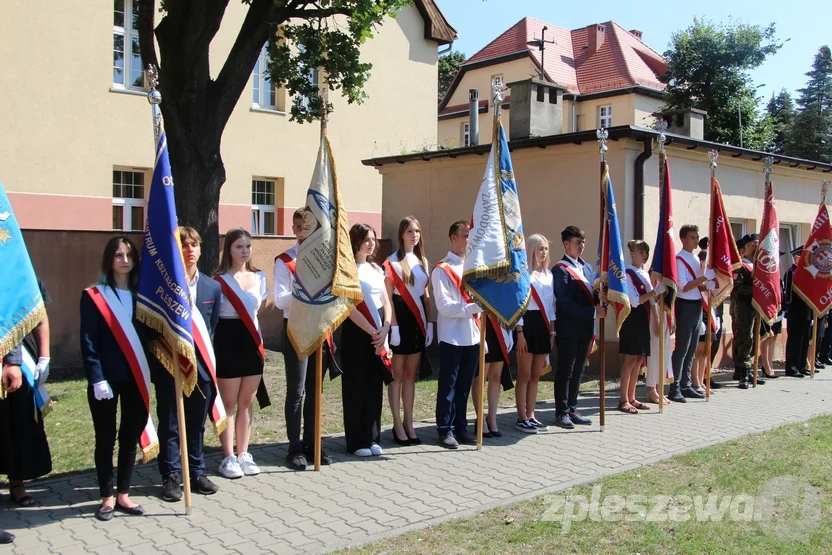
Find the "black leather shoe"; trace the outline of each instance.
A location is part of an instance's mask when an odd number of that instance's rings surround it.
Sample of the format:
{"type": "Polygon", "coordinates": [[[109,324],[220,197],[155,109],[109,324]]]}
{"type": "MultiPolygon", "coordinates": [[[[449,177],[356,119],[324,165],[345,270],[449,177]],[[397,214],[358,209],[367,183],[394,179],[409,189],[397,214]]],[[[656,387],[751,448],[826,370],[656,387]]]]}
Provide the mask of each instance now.
{"type": "Polygon", "coordinates": [[[194,479],[191,480],[191,489],[202,495],[213,495],[219,490],[218,486],[211,481],[206,475],[202,475],[194,479]]]}
{"type": "Polygon", "coordinates": [[[114,508],[112,507],[102,505],[95,513],[96,518],[101,521],[109,521],[113,519],[114,513],[114,508]]]}
{"type": "MultiPolygon", "coordinates": [[[[802,369],[801,368],[800,373],[804,376],[811,376],[811,373],[809,369],[804,369],[806,368],[802,369]]],[[[816,372],[817,374],[817,371],[816,372]]]]}
{"type": "Polygon", "coordinates": [[[459,434],[454,434],[459,444],[470,445],[476,445],[477,443],[476,439],[467,433],[463,433],[459,434]]]}
{"type": "Polygon", "coordinates": [[[397,434],[394,428],[392,432],[393,439],[396,444],[400,446],[410,446],[411,444],[410,440],[405,435],[405,439],[400,439],[397,435],[397,434]]]}
{"type": "Polygon", "coordinates": [[[824,369],[825,367],[825,366],[821,361],[817,360],[815,362],[815,368],[818,369],[824,369]]]}
{"type": "Polygon", "coordinates": [[[798,370],[794,369],[787,369],[785,372],[785,377],[803,378],[804,374],[798,370]]]}
{"type": "Polygon", "coordinates": [[[668,396],[668,399],[673,402],[682,403],[686,403],[686,399],[678,389],[671,389],[668,396]]]}
{"type": "Polygon", "coordinates": [[[720,389],[724,387],[721,383],[716,381],[712,379],[710,385],[710,389],[715,390],[720,389]]]}
{"type": "Polygon", "coordinates": [[[686,398],[697,399],[703,399],[705,396],[697,391],[691,387],[681,389],[682,396],[686,398]]]}
{"type": "Polygon", "coordinates": [[[574,429],[574,424],[567,414],[561,414],[556,417],[555,422],[555,426],[566,429],[574,429]]]}
{"type": "Polygon", "coordinates": [[[573,424],[578,425],[592,425],[592,419],[583,416],[577,411],[570,411],[568,415],[573,424]]]}
{"type": "Polygon", "coordinates": [[[832,365],[832,359],[831,359],[828,357],[819,359],[824,365],[832,365]]]}
{"type": "Polygon", "coordinates": [[[746,379],[740,379],[738,382],[738,388],[746,390],[750,388],[749,383],[746,379]]]}
{"type": "Polygon", "coordinates": [[[179,473],[173,473],[164,479],[162,486],[162,500],[169,502],[177,502],[181,500],[182,496],[182,491],[180,485],[181,478],[179,473]]]}
{"type": "Polygon", "coordinates": [[[739,380],[740,378],[740,371],[736,369],[735,369],[733,373],[732,378],[734,380],[739,380]]]}
{"type": "MultiPolygon", "coordinates": [[[[757,378],[757,385],[765,385],[767,380],[765,379],[764,374],[763,372],[759,372],[757,378]]],[[[753,384],[753,375],[750,379],[753,384]]]]}
{"type": "Polygon", "coordinates": [[[141,505],[137,505],[133,507],[128,507],[116,502],[115,509],[126,514],[133,516],[142,516],[146,513],[141,505]]]}
{"type": "Polygon", "coordinates": [[[408,436],[408,443],[413,446],[420,445],[422,444],[422,440],[416,434],[416,436],[412,438],[408,436]]]}
{"type": "Polygon", "coordinates": [[[0,544],[10,544],[14,542],[15,538],[14,534],[11,533],[5,530],[0,530],[0,544]]]}
{"type": "Polygon", "coordinates": [[[300,471],[305,471],[309,463],[303,453],[289,453],[286,458],[288,465],[295,470],[300,471]]]}
{"type": "MultiPolygon", "coordinates": [[[[330,456],[328,456],[322,449],[321,453],[321,457],[320,464],[323,466],[332,465],[332,460],[330,456]]],[[[305,451],[304,454],[309,464],[314,464],[314,451],[305,451]]]]}

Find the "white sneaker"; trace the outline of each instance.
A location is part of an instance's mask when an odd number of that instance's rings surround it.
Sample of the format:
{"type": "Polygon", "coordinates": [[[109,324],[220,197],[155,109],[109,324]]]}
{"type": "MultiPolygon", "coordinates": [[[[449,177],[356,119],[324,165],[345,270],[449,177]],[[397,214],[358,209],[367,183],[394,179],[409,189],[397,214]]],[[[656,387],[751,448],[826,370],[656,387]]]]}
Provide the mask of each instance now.
{"type": "Polygon", "coordinates": [[[379,444],[372,444],[370,448],[370,449],[373,456],[380,456],[384,454],[384,452],[382,448],[379,444]]]}
{"type": "Polygon", "coordinates": [[[242,469],[237,460],[237,458],[232,455],[224,458],[219,467],[219,473],[225,477],[231,479],[241,478],[244,474],[242,469]]]}
{"type": "Polygon", "coordinates": [[[259,474],[260,470],[258,466],[254,463],[253,458],[248,452],[242,453],[237,456],[237,462],[243,473],[247,476],[251,476],[259,474]]]}
{"type": "Polygon", "coordinates": [[[369,457],[373,455],[373,452],[368,448],[363,448],[356,450],[353,454],[358,457],[369,457]]]}

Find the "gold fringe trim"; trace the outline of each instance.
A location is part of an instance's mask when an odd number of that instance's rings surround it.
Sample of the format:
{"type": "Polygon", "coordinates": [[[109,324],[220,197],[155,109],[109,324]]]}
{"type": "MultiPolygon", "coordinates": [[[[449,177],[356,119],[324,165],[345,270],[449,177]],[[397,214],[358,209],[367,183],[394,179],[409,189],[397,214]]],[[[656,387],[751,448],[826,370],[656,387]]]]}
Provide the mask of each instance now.
{"type": "Polygon", "coordinates": [[[46,314],[44,304],[41,298],[35,305],[33,309],[27,314],[0,339],[0,359],[4,358],[10,352],[42,321],[46,314]]]}
{"type": "Polygon", "coordinates": [[[483,297],[477,292],[467,287],[466,288],[473,299],[480,307],[489,312],[507,329],[513,328],[526,311],[531,295],[530,289],[526,297],[519,308],[510,318],[506,319],[483,297]]]}
{"type": "Polygon", "coordinates": [[[631,312],[631,308],[629,303],[629,299],[627,295],[620,292],[611,290],[607,287],[607,298],[624,306],[621,311],[616,317],[616,335],[618,336],[623,323],[631,312]]]}
{"type": "Polygon", "coordinates": [[[287,334],[299,358],[305,358],[309,356],[321,346],[327,335],[335,331],[347,318],[357,302],[351,302],[343,309],[341,314],[337,315],[308,345],[301,347],[298,342],[299,341],[292,332],[291,326],[287,326],[287,334]]]}
{"type": "Polygon", "coordinates": [[[796,292],[801,298],[812,310],[816,318],[819,319],[825,316],[825,314],[830,310],[828,306],[826,310],[820,311],[813,301],[810,301],[808,297],[799,289],[794,285],[794,282],[792,282],[792,286],[793,292],[796,292]]]}
{"type": "Polygon", "coordinates": [[[727,276],[721,272],[716,272],[722,277],[727,280],[727,284],[725,288],[721,291],[719,295],[711,298],[711,307],[709,308],[715,309],[724,302],[725,299],[730,296],[733,289],[733,276],[727,276]]]}
{"type": "Polygon", "coordinates": [[[551,364],[546,366],[541,370],[541,376],[545,375],[551,371],[552,370],[552,366],[551,364]]]}
{"type": "Polygon", "coordinates": [[[176,365],[172,356],[181,355],[190,363],[192,371],[188,375],[180,370],[182,377],[182,387],[184,395],[190,396],[196,386],[198,369],[194,347],[166,325],[165,320],[155,312],[137,304],[136,311],[136,319],[162,335],[171,352],[163,346],[159,345],[157,341],[153,341],[150,349],[175,380],[176,378],[176,365]]]}
{"type": "Polygon", "coordinates": [[[493,266],[471,269],[463,273],[462,280],[464,282],[475,279],[499,279],[507,276],[509,272],[511,263],[509,260],[493,266]]]}
{"type": "Polygon", "coordinates": [[[228,420],[227,416],[221,419],[219,423],[213,423],[214,429],[217,436],[223,433],[227,428],[228,424],[228,420]]]}
{"type": "MultiPolygon", "coordinates": [[[[775,322],[777,317],[776,313],[773,318],[769,319],[764,313],[764,312],[756,300],[752,299],[752,305],[757,311],[762,322],[771,327],[775,322]]],[[[764,338],[769,337],[766,335],[761,337],[764,338]]]]}
{"type": "Polygon", "coordinates": [[[146,464],[156,458],[160,453],[160,446],[158,440],[143,450],[142,455],[142,463],[146,464]]]}

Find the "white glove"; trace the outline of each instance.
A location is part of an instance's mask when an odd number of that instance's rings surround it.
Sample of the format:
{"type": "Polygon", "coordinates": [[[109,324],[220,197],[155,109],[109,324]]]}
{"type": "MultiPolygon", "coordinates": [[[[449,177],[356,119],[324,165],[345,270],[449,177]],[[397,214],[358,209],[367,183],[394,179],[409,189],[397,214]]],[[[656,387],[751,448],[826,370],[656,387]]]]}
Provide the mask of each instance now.
{"type": "Polygon", "coordinates": [[[717,285],[714,281],[708,281],[707,284],[707,289],[708,291],[712,291],[716,289],[717,285]]]}
{"type": "Polygon", "coordinates": [[[391,329],[389,342],[391,346],[396,346],[400,345],[401,341],[400,335],[399,326],[392,326],[391,329]]]}
{"type": "Polygon", "coordinates": [[[39,357],[36,366],[34,380],[40,385],[46,382],[49,374],[49,369],[50,357],[39,357]]]}
{"type": "Polygon", "coordinates": [[[472,317],[476,314],[482,313],[482,309],[476,303],[470,303],[465,306],[464,311],[467,316],[472,317]]]}
{"type": "Polygon", "coordinates": [[[715,279],[715,271],[711,268],[710,268],[705,271],[704,275],[708,280],[712,280],[715,279]]]}
{"type": "Polygon", "coordinates": [[[93,384],[94,395],[96,400],[108,400],[114,397],[113,391],[107,381],[102,381],[93,384]]]}
{"type": "Polygon", "coordinates": [[[430,345],[433,341],[434,335],[434,324],[432,323],[428,323],[427,325],[425,345],[426,347],[430,345]]]}
{"type": "Polygon", "coordinates": [[[661,295],[662,293],[666,292],[667,289],[663,282],[658,282],[654,288],[654,292],[655,290],[657,295],[661,295]]]}
{"type": "Polygon", "coordinates": [[[704,321],[700,321],[699,330],[698,336],[699,334],[700,336],[705,334],[707,327],[704,321]]]}
{"type": "Polygon", "coordinates": [[[720,329],[722,324],[720,319],[718,316],[714,319],[716,330],[716,332],[719,332],[720,329]]]}

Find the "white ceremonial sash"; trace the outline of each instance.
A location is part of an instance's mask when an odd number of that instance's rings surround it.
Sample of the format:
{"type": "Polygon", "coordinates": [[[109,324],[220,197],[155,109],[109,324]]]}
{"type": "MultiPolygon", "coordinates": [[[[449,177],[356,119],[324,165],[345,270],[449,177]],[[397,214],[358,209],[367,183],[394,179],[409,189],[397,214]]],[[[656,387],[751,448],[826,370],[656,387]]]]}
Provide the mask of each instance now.
{"type": "MultiPolygon", "coordinates": [[[[235,278],[227,274],[223,274],[215,277],[222,279],[228,286],[235,295],[245,309],[248,316],[260,336],[260,341],[262,345],[262,333],[259,326],[259,323],[256,312],[250,310],[244,301],[245,297],[245,293],[235,278]]],[[[245,315],[238,313],[239,317],[245,319],[245,315]]]]}
{"type": "Polygon", "coordinates": [[[196,350],[202,357],[215,388],[216,393],[211,410],[210,416],[216,432],[220,435],[227,425],[227,415],[221,397],[217,382],[216,373],[216,361],[212,341],[202,314],[198,309],[192,310],[193,333],[196,350]]]}
{"type": "Polygon", "coordinates": [[[36,370],[36,362],[25,346],[21,345],[22,363],[21,370],[28,384],[34,390],[34,405],[37,410],[35,414],[35,421],[39,420],[37,412],[39,410],[44,417],[51,411],[52,402],[44,384],[33,378],[36,370]]]}

